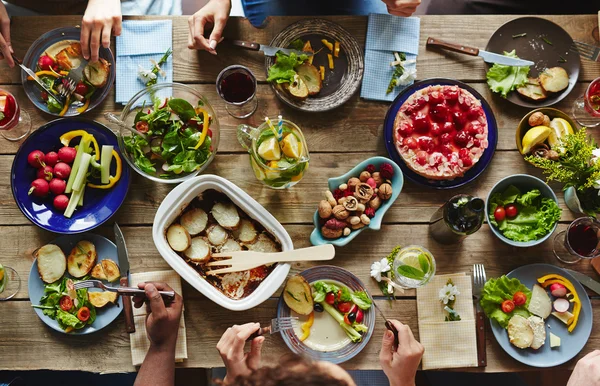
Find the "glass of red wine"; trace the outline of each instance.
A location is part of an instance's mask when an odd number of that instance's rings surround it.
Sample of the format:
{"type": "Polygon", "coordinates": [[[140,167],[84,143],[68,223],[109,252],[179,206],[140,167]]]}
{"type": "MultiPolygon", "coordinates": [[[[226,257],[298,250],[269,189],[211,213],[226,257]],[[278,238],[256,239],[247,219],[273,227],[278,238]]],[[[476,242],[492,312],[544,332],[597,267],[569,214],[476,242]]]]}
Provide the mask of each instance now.
{"type": "Polygon", "coordinates": [[[582,96],[581,96],[573,103],[572,114],[575,119],[581,126],[590,127],[595,127],[600,125],[600,77],[592,81],[582,96]]]}
{"type": "Polygon", "coordinates": [[[257,107],[256,88],[257,82],[255,76],[247,67],[240,65],[233,65],[223,69],[217,78],[216,83],[217,92],[226,103],[226,109],[230,115],[236,118],[246,118],[252,115],[256,111],[257,107]]]}
{"type": "Polygon", "coordinates": [[[594,218],[590,217],[582,217],[573,221],[566,230],[559,233],[555,236],[554,241],[553,250],[555,255],[561,262],[569,264],[577,263],[582,259],[591,259],[600,256],[600,222],[594,218]]]}
{"type": "Polygon", "coordinates": [[[17,141],[28,135],[31,129],[31,120],[29,114],[25,111],[20,109],[20,107],[15,97],[6,90],[0,89],[0,134],[6,139],[12,141],[17,141]]]}

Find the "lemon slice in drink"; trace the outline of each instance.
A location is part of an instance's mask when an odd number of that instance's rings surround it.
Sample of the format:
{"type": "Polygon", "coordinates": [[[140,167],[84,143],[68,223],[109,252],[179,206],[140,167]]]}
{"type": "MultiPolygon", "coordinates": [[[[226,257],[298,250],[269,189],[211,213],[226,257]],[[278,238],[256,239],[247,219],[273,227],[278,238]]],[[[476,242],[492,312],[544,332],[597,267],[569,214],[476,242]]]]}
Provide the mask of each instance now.
{"type": "Polygon", "coordinates": [[[548,142],[551,147],[553,147],[560,144],[560,140],[566,136],[574,134],[574,132],[569,122],[562,118],[554,118],[550,123],[550,127],[552,130],[548,138],[548,142]]]}
{"type": "Polygon", "coordinates": [[[536,126],[527,131],[522,141],[522,154],[528,154],[535,145],[542,144],[547,139],[552,132],[552,129],[546,126],[536,126]]]}
{"type": "Polygon", "coordinates": [[[278,142],[275,137],[270,137],[263,141],[259,146],[258,150],[258,154],[265,160],[270,161],[279,160],[281,157],[281,150],[278,142]]]}
{"type": "Polygon", "coordinates": [[[282,144],[282,148],[283,152],[287,157],[297,159],[300,157],[301,149],[301,145],[300,143],[294,134],[290,133],[283,139],[282,144]]]}

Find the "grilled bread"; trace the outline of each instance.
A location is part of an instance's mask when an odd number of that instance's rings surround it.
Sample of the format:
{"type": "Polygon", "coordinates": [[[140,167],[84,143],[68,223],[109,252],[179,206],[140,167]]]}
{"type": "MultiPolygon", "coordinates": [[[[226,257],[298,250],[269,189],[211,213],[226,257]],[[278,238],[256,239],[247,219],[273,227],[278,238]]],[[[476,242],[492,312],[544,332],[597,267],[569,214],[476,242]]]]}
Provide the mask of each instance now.
{"type": "Polygon", "coordinates": [[[545,91],[549,92],[554,93],[562,91],[568,87],[569,83],[569,76],[565,69],[561,67],[552,67],[544,70],[539,76],[539,82],[541,86],[545,91]]]}
{"type": "Polygon", "coordinates": [[[172,249],[178,252],[182,252],[189,248],[191,241],[191,237],[187,230],[182,226],[178,224],[173,224],[167,229],[166,236],[167,240],[172,249]]]}
{"type": "Polygon", "coordinates": [[[231,230],[235,229],[239,226],[240,222],[240,217],[238,212],[236,206],[232,203],[217,202],[212,208],[211,212],[214,218],[223,228],[231,230]]]}
{"type": "Polygon", "coordinates": [[[309,315],[313,310],[313,299],[310,286],[306,280],[300,275],[294,275],[289,278],[284,289],[283,295],[283,299],[290,309],[301,315],[309,315]]]}
{"type": "Polygon", "coordinates": [[[510,342],[515,346],[522,349],[529,348],[532,344],[534,340],[534,332],[532,328],[529,320],[519,315],[514,315],[509,321],[507,330],[510,342]]]}
{"type": "Polygon", "coordinates": [[[100,280],[107,280],[107,278],[102,267],[102,264],[99,263],[95,265],[91,272],[91,274],[92,278],[100,280]]]}
{"type": "Polygon", "coordinates": [[[95,267],[97,256],[95,245],[89,241],[81,240],[76,245],[71,251],[67,259],[67,267],[70,275],[76,278],[81,278],[87,275],[95,267]]]}
{"type": "Polygon", "coordinates": [[[198,234],[205,230],[208,220],[208,216],[205,211],[199,208],[193,208],[182,215],[180,220],[180,224],[187,230],[189,234],[193,236],[198,234]]]}
{"type": "Polygon", "coordinates": [[[533,341],[530,347],[536,350],[543,346],[545,342],[546,338],[546,330],[544,320],[539,317],[531,315],[528,319],[532,328],[534,334],[533,341]]]}
{"type": "Polygon", "coordinates": [[[119,295],[115,292],[104,291],[102,292],[88,292],[88,297],[90,302],[93,306],[97,308],[101,308],[105,306],[110,303],[115,303],[119,295]]]}
{"type": "Polygon", "coordinates": [[[65,273],[67,266],[67,260],[62,250],[56,244],[47,244],[35,251],[34,256],[37,260],[38,271],[41,279],[46,283],[52,283],[60,279],[65,273]]]}
{"type": "Polygon", "coordinates": [[[84,75],[88,82],[97,88],[104,87],[108,81],[109,76],[110,72],[110,64],[104,59],[100,58],[97,62],[90,62],[84,69],[84,75]]]}
{"type": "Polygon", "coordinates": [[[547,98],[547,94],[545,90],[541,86],[539,80],[536,78],[528,78],[526,83],[524,85],[517,88],[517,92],[524,97],[531,100],[536,101],[543,100],[547,98]]]}
{"type": "Polygon", "coordinates": [[[108,282],[113,282],[117,280],[121,277],[121,274],[118,266],[113,260],[107,259],[105,259],[101,261],[101,265],[106,277],[108,282]]]}
{"type": "Polygon", "coordinates": [[[322,82],[319,70],[311,64],[307,63],[303,63],[303,64],[297,67],[296,70],[299,76],[306,85],[308,89],[308,95],[311,96],[317,95],[321,90],[322,86],[322,82]]]}

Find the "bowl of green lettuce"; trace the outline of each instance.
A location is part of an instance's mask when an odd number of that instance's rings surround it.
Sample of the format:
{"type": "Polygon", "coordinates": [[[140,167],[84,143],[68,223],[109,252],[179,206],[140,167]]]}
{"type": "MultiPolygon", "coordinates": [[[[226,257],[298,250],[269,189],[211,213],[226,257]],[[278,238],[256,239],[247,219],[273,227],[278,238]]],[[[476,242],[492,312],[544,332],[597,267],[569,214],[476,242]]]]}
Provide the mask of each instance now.
{"type": "Polygon", "coordinates": [[[495,236],[507,244],[518,247],[531,247],[542,243],[549,238],[556,228],[561,215],[561,210],[558,205],[557,197],[549,186],[539,178],[524,174],[517,174],[505,178],[496,183],[489,193],[486,202],[486,212],[489,226],[495,236]],[[499,205],[505,207],[510,204],[514,204],[517,208],[517,216],[510,218],[506,216],[502,221],[497,221],[494,214],[499,205]]]}

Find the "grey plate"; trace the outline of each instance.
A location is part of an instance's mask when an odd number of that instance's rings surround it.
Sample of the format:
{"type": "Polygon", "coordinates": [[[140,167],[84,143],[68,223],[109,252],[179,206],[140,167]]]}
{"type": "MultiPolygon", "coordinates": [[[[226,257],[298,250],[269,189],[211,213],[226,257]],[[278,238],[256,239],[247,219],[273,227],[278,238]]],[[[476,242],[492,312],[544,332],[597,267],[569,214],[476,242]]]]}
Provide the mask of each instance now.
{"type": "Polygon", "coordinates": [[[520,349],[509,343],[508,332],[495,321],[491,321],[492,332],[500,345],[509,355],[520,362],[533,367],[551,367],[560,365],[572,359],[582,350],[589,338],[593,323],[593,317],[591,303],[584,288],[575,278],[561,268],[547,264],[531,264],[515,269],[506,275],[511,278],[517,278],[526,286],[531,289],[537,282],[537,278],[549,274],[558,274],[571,281],[582,303],[582,308],[577,325],[571,334],[567,330],[567,326],[551,314],[545,321],[547,335],[545,344],[539,350],[527,349],[520,349]],[[549,339],[550,331],[561,338],[561,346],[551,349],[549,339]]]}
{"type": "MultiPolygon", "coordinates": [[[[316,67],[325,66],[325,79],[319,95],[302,100],[297,100],[271,83],[271,87],[279,99],[292,108],[307,112],[320,112],[332,110],[344,104],[356,93],[360,86],[364,70],[364,62],[363,51],[355,39],[343,28],[337,24],[323,19],[305,19],[290,25],[274,37],[269,45],[277,47],[288,47],[291,42],[299,38],[305,41],[310,40],[312,48],[317,52],[323,45],[320,39],[328,39],[332,44],[336,41],[340,42],[340,53],[338,58],[334,58],[334,70],[329,70],[327,62],[327,53],[331,53],[326,47],[315,56],[313,63],[316,67]]],[[[266,56],[265,64],[268,77],[268,70],[275,62],[275,57],[266,56]]]]}

